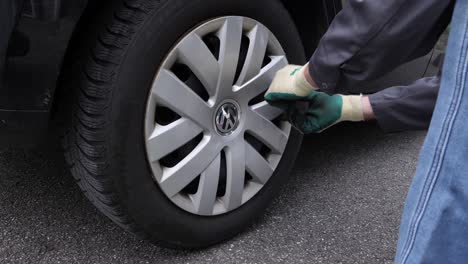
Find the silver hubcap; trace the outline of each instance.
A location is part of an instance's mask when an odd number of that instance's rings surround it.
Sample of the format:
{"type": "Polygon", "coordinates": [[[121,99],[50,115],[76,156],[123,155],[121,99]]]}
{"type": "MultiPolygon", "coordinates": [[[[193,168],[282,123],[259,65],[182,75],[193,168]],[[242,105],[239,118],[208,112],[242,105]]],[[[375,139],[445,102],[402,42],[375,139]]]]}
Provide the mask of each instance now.
{"type": "Polygon", "coordinates": [[[216,215],[232,211],[248,201],[267,183],[275,170],[285,150],[291,128],[287,123],[275,120],[281,115],[281,111],[268,105],[262,98],[276,72],[287,64],[286,57],[278,41],[268,29],[260,23],[249,18],[232,16],[219,18],[206,22],[190,32],[175,45],[161,66],[154,80],[148,100],[145,121],[145,135],[148,160],[157,183],[168,198],[180,208],[198,215],[216,215]]]}

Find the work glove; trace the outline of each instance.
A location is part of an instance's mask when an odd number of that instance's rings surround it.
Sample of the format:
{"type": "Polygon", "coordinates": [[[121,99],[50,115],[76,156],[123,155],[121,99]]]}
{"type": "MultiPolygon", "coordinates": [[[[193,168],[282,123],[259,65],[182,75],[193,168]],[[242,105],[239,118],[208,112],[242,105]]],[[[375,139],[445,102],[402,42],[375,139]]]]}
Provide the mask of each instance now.
{"type": "Polygon", "coordinates": [[[303,72],[307,69],[307,63],[305,66],[289,65],[278,71],[275,76],[272,83],[267,91],[265,95],[265,99],[269,102],[279,101],[284,100],[290,101],[291,100],[295,100],[306,97],[311,91],[319,89],[311,85],[306,79],[303,72]]]}
{"type": "Polygon", "coordinates": [[[361,96],[328,95],[328,94],[322,92],[312,91],[307,96],[300,99],[285,100],[273,102],[272,104],[285,110],[287,116],[292,125],[301,131],[305,134],[315,133],[319,133],[336,124],[345,121],[364,121],[362,106],[361,96]],[[300,109],[299,102],[306,102],[306,108],[300,109]]]}

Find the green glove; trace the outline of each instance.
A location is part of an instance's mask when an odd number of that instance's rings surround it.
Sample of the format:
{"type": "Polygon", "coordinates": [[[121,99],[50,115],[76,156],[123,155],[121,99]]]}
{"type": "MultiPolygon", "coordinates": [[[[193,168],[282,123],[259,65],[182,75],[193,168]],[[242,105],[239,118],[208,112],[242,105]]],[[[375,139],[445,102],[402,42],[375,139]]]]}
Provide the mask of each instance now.
{"type": "Polygon", "coordinates": [[[318,89],[317,87],[313,87],[305,78],[304,72],[307,68],[307,65],[303,66],[292,65],[288,65],[282,69],[277,72],[274,79],[270,86],[265,95],[265,99],[270,102],[274,101],[289,100],[296,100],[305,97],[312,91],[318,89]]]}
{"type": "Polygon", "coordinates": [[[285,110],[292,125],[301,131],[306,134],[313,133],[319,133],[336,124],[345,121],[364,121],[361,98],[362,96],[329,95],[321,92],[312,91],[307,97],[298,100],[293,99],[288,101],[275,102],[273,105],[281,108],[285,110]],[[299,101],[304,101],[309,103],[308,108],[302,111],[297,107],[299,101]]]}

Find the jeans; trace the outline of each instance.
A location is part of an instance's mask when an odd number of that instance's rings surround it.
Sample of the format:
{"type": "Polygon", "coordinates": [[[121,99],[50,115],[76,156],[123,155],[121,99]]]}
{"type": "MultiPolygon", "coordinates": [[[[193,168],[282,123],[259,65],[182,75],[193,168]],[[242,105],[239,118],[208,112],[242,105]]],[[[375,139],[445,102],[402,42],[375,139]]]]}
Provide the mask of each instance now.
{"type": "Polygon", "coordinates": [[[417,170],[407,197],[400,229],[400,234],[395,263],[468,263],[468,53],[468,0],[458,0],[455,9],[451,25],[451,31],[438,99],[426,140],[422,149],[417,170]]]}

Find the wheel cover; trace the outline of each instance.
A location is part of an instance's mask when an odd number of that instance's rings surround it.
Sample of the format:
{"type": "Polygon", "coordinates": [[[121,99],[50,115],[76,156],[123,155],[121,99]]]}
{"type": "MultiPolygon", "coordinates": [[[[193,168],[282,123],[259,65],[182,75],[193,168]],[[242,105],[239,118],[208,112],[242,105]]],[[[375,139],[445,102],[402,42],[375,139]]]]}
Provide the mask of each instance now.
{"type": "Polygon", "coordinates": [[[281,113],[279,109],[269,106],[263,99],[263,95],[278,70],[287,65],[287,60],[279,42],[271,32],[262,24],[252,19],[244,17],[229,16],[211,20],[199,26],[184,36],[168,54],[157,73],[148,98],[145,120],[145,142],[148,161],[156,182],[167,197],[179,207],[194,214],[208,216],[221,214],[234,210],[252,198],[268,181],[273,174],[286,148],[291,128],[289,124],[277,120],[281,113]],[[207,39],[213,40],[214,45],[210,45],[207,39]]]}

